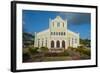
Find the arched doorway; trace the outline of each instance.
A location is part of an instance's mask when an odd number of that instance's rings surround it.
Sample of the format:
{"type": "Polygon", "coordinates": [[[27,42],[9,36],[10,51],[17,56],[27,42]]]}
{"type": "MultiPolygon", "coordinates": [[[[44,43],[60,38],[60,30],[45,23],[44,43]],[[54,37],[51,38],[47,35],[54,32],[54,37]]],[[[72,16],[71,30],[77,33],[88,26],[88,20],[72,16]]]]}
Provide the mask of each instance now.
{"type": "Polygon", "coordinates": [[[60,48],[60,44],[59,40],[57,40],[56,45],[57,48],[60,48]]]}
{"type": "Polygon", "coordinates": [[[62,44],[62,48],[65,48],[65,41],[63,39],[62,44]]]}
{"type": "Polygon", "coordinates": [[[52,39],[51,44],[51,48],[54,48],[54,41],[52,39]]]}

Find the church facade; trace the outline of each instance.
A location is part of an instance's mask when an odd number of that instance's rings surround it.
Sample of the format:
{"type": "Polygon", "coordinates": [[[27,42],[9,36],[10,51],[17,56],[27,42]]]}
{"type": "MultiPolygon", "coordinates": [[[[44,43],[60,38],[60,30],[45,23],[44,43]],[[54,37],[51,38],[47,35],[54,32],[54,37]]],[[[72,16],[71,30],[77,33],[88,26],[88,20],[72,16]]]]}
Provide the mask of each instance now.
{"type": "Polygon", "coordinates": [[[63,52],[64,49],[68,49],[68,47],[73,47],[77,48],[79,45],[79,33],[77,33],[70,31],[67,27],[68,23],[67,25],[67,20],[68,19],[64,20],[59,16],[58,16],[54,19],[49,19],[49,28],[40,32],[36,33],[38,32],[35,32],[35,38],[34,47],[40,47],[38,48],[42,47],[46,47],[51,51],[61,51],[62,50],[63,52]]]}

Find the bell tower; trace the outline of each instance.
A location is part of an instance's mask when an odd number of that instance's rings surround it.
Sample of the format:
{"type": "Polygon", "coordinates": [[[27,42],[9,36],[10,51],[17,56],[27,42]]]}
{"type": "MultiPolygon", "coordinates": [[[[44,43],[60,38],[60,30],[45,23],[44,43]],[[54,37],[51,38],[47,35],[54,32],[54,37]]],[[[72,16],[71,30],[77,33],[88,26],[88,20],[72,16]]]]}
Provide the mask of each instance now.
{"type": "Polygon", "coordinates": [[[63,33],[66,33],[67,27],[67,20],[63,20],[60,16],[57,16],[56,18],[52,20],[50,18],[49,21],[49,26],[51,34],[52,35],[60,35],[60,32],[62,36],[63,33]]]}

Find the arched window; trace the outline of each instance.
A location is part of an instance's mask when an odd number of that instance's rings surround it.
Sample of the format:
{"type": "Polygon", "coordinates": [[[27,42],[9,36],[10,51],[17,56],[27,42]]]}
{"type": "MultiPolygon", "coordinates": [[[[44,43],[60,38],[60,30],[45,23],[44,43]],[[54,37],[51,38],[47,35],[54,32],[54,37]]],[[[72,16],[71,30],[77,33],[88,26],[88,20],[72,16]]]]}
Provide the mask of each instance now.
{"type": "Polygon", "coordinates": [[[57,25],[57,27],[60,27],[60,22],[58,22],[57,25]]]}
{"type": "Polygon", "coordinates": [[[77,38],[75,38],[75,43],[77,43],[77,38]]]}
{"type": "Polygon", "coordinates": [[[54,41],[52,39],[51,44],[51,48],[54,48],[54,41]]]}
{"type": "Polygon", "coordinates": [[[63,39],[62,44],[62,48],[65,48],[65,41],[63,39]]]}
{"type": "Polygon", "coordinates": [[[59,34],[60,36],[60,31],[59,34]]]}
{"type": "Polygon", "coordinates": [[[51,35],[53,35],[53,32],[51,32],[51,35]]]}
{"type": "Polygon", "coordinates": [[[56,32],[56,35],[58,35],[58,32],[56,32]]]}
{"type": "Polygon", "coordinates": [[[61,32],[61,35],[63,35],[63,32],[61,32]]]}
{"type": "Polygon", "coordinates": [[[40,39],[38,39],[38,47],[40,47],[40,39]]]}
{"type": "Polygon", "coordinates": [[[57,40],[56,45],[57,48],[60,48],[60,44],[59,40],[57,40]]]}
{"type": "Polygon", "coordinates": [[[65,31],[63,34],[65,35],[65,31]]]}
{"type": "Polygon", "coordinates": [[[55,31],[54,34],[55,36],[55,31]]]}
{"type": "Polygon", "coordinates": [[[64,21],[63,23],[63,28],[64,26],[64,21]]]}

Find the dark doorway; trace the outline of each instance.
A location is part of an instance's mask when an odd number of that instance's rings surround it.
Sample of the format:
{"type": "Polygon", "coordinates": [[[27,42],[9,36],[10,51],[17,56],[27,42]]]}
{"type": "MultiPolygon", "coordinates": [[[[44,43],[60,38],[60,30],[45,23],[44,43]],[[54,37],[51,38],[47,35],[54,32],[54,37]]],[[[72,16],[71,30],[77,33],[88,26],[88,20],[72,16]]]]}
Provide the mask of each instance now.
{"type": "Polygon", "coordinates": [[[51,48],[54,48],[54,41],[52,39],[51,44],[51,48]]]}
{"type": "Polygon", "coordinates": [[[60,48],[60,43],[57,39],[56,46],[58,48],[60,48]]]}
{"type": "Polygon", "coordinates": [[[62,44],[62,48],[65,48],[65,41],[63,39],[62,44]]]}

